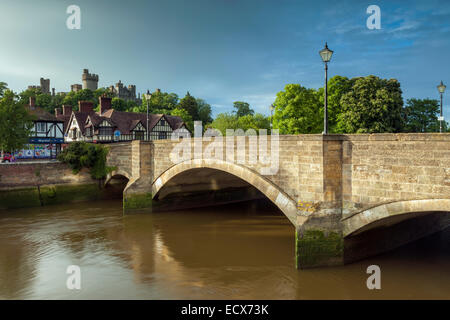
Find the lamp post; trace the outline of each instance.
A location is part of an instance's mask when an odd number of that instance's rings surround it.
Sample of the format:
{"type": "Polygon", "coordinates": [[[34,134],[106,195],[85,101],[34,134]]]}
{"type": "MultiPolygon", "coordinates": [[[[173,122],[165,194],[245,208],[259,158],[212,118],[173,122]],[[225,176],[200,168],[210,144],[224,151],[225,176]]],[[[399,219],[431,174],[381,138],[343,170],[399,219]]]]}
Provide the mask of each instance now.
{"type": "Polygon", "coordinates": [[[271,112],[270,127],[272,133],[273,123],[273,112],[275,108],[276,107],[272,104],[271,103],[270,110],[271,112]]]}
{"type": "Polygon", "coordinates": [[[149,141],[149,101],[151,98],[152,94],[150,94],[149,90],[146,91],[148,92],[142,95],[145,97],[147,104],[147,111],[146,128],[146,133],[147,139],[145,140],[149,141]]]}
{"type": "Polygon", "coordinates": [[[330,62],[331,58],[333,54],[333,51],[328,48],[327,44],[326,42],[324,49],[322,49],[319,53],[325,65],[325,80],[324,101],[324,129],[323,134],[328,134],[328,111],[327,92],[328,62],[330,62]]]}
{"type": "Polygon", "coordinates": [[[445,92],[446,88],[442,81],[441,82],[437,87],[440,94],[441,103],[440,110],[440,115],[439,119],[440,123],[440,133],[442,133],[443,127],[442,129],[442,124],[444,119],[443,114],[443,93],[445,92]]]}

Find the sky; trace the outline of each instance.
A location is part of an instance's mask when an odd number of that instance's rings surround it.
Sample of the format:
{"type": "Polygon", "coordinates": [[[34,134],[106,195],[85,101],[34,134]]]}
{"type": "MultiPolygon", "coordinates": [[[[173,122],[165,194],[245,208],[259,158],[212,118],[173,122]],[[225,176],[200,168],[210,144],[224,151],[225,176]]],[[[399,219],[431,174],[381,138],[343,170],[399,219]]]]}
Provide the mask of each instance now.
{"type": "MultiPolygon", "coordinates": [[[[59,91],[70,91],[70,84],[81,83],[81,72],[85,67],[92,73],[99,74],[99,87],[107,87],[121,80],[125,85],[135,84],[139,93],[158,88],[166,92],[175,92],[182,98],[187,91],[211,104],[214,115],[232,110],[233,101],[247,101],[255,111],[267,115],[277,93],[290,83],[297,83],[310,88],[320,88],[324,81],[324,67],[318,53],[327,41],[334,54],[329,66],[329,76],[340,75],[348,78],[371,75],[400,80],[404,98],[440,98],[436,87],[441,80],[450,85],[450,0],[403,1],[372,1],[230,0],[130,0],[126,1],[106,0],[86,1],[80,0],[0,0],[0,28],[1,32],[0,61],[0,79],[16,92],[22,91],[29,85],[38,85],[40,77],[49,78],[51,87],[59,91]],[[81,12],[81,29],[69,30],[66,25],[68,5],[79,5],[81,12]],[[370,15],[366,11],[370,5],[379,5],[381,12],[381,29],[368,30],[366,22],[370,15]]],[[[450,119],[450,86],[443,98],[446,120],[450,119]]]]}

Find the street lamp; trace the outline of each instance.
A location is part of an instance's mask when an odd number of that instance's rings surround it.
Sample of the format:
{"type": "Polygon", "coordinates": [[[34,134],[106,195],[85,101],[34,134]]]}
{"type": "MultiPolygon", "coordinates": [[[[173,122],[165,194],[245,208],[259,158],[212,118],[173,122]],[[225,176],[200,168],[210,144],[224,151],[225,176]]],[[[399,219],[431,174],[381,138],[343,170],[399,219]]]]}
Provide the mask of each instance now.
{"type": "Polygon", "coordinates": [[[272,133],[273,123],[273,112],[275,108],[275,107],[272,103],[270,107],[271,114],[270,127],[272,133]]]}
{"type": "Polygon", "coordinates": [[[149,90],[146,91],[148,92],[142,95],[145,97],[147,104],[147,112],[146,127],[147,139],[145,140],[149,141],[149,100],[151,99],[152,95],[153,94],[150,94],[149,90]]]}
{"type": "Polygon", "coordinates": [[[328,134],[328,111],[327,109],[328,105],[327,100],[327,83],[328,63],[330,61],[333,54],[333,51],[328,48],[327,44],[326,42],[325,46],[326,47],[319,52],[319,53],[325,65],[325,77],[324,106],[324,129],[323,134],[328,134]]]}
{"type": "Polygon", "coordinates": [[[439,84],[437,87],[440,94],[441,103],[440,110],[440,115],[439,119],[440,123],[440,133],[442,133],[442,123],[444,119],[443,114],[443,93],[445,92],[446,88],[446,87],[441,80],[440,86],[439,84]]]}

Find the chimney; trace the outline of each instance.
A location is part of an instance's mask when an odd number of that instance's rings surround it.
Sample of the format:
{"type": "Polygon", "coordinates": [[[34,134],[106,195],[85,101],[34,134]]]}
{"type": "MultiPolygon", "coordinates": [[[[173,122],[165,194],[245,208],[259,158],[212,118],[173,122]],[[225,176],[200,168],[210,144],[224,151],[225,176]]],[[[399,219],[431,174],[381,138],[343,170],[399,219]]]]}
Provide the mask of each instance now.
{"type": "Polygon", "coordinates": [[[36,98],[32,96],[32,97],[29,98],[29,105],[30,109],[34,110],[35,108],[35,104],[36,98]]]}
{"type": "Polygon", "coordinates": [[[111,109],[111,103],[112,99],[108,97],[104,94],[99,97],[100,111],[100,115],[104,113],[106,111],[110,109],[111,109]]]}
{"type": "Polygon", "coordinates": [[[84,113],[89,113],[93,112],[93,102],[87,101],[78,101],[79,107],[79,112],[84,113]]]}
{"type": "Polygon", "coordinates": [[[55,88],[52,88],[52,96],[55,96],[55,88]]]}
{"type": "Polygon", "coordinates": [[[69,105],[63,105],[62,107],[63,111],[63,115],[66,116],[67,116],[71,115],[72,111],[72,107],[69,105]]]}
{"type": "Polygon", "coordinates": [[[55,116],[57,117],[62,114],[61,112],[61,108],[55,108],[55,116]]]}

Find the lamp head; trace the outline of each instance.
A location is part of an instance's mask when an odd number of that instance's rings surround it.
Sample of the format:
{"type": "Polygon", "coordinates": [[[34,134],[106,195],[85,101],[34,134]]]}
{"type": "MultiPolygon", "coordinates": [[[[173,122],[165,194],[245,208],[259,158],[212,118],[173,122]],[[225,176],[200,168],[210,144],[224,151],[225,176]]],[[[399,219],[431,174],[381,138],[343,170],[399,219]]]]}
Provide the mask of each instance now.
{"type": "Polygon", "coordinates": [[[319,53],[324,63],[326,63],[330,61],[333,54],[333,51],[328,48],[327,44],[326,42],[324,49],[322,49],[319,53]]]}
{"type": "Polygon", "coordinates": [[[150,100],[152,96],[152,95],[149,91],[149,90],[146,91],[148,92],[142,95],[144,96],[146,100],[150,100]]]}
{"type": "Polygon", "coordinates": [[[437,86],[438,90],[441,94],[445,92],[446,88],[447,87],[443,84],[442,80],[440,84],[440,85],[437,86]]]}

